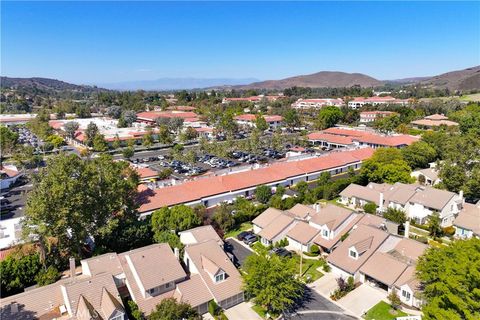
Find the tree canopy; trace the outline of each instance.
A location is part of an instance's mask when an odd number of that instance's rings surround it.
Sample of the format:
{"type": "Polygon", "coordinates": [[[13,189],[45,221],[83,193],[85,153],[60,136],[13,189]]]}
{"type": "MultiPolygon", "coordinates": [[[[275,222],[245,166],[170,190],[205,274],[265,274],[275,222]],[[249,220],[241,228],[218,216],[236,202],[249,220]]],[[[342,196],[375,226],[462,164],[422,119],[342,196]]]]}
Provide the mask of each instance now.
{"type": "Polygon", "coordinates": [[[165,207],[162,208],[153,212],[151,220],[152,224],[152,229],[155,234],[164,231],[169,231],[173,230],[177,232],[186,230],[201,225],[201,218],[197,216],[192,208],[185,205],[178,205],[171,208],[165,207]]]}
{"type": "Polygon", "coordinates": [[[403,158],[401,151],[393,148],[380,148],[375,151],[372,157],[363,162],[360,172],[360,179],[366,183],[370,182],[383,183],[388,183],[392,184],[398,182],[409,183],[413,181],[410,175],[411,169],[407,162],[403,158]]]}
{"type": "Polygon", "coordinates": [[[330,127],[332,127],[336,124],[343,118],[343,114],[341,110],[337,107],[333,106],[327,106],[322,108],[319,112],[317,119],[315,123],[316,128],[321,130],[326,129],[330,127]]]}
{"type": "Polygon", "coordinates": [[[201,319],[196,310],[191,307],[188,303],[181,302],[177,302],[175,298],[165,298],[156,306],[154,311],[149,315],[148,320],[172,320],[176,319],[197,320],[201,319]]]}
{"type": "Polygon", "coordinates": [[[480,319],[480,240],[475,238],[468,240],[461,240],[455,241],[448,246],[443,246],[440,248],[430,248],[424,256],[420,257],[417,266],[418,277],[424,287],[423,294],[426,302],[422,309],[425,319],[458,320],[469,320],[480,319]]]}

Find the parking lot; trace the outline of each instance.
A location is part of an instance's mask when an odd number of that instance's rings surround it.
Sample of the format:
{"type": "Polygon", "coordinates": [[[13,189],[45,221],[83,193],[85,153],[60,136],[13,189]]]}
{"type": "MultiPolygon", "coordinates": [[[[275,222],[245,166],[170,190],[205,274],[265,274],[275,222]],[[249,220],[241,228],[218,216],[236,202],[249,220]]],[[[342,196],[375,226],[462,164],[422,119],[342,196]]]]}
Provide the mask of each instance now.
{"type": "Polygon", "coordinates": [[[8,219],[21,217],[24,216],[24,211],[26,202],[27,194],[32,188],[32,186],[28,180],[24,177],[21,177],[17,182],[11,189],[7,190],[2,190],[1,198],[1,213],[0,220],[4,220],[8,219]]]}
{"type": "Polygon", "coordinates": [[[31,146],[36,149],[34,150],[39,153],[43,151],[42,149],[41,149],[44,144],[44,142],[34,134],[27,128],[22,126],[11,126],[10,129],[18,134],[18,144],[31,146]]]}

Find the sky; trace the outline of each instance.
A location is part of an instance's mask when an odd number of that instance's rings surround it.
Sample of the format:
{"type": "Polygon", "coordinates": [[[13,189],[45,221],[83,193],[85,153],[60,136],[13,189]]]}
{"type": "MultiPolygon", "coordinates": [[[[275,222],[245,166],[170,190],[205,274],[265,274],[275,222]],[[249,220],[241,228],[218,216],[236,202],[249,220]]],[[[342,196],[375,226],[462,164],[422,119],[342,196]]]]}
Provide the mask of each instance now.
{"type": "Polygon", "coordinates": [[[87,84],[156,79],[165,77],[281,79],[290,76],[313,73],[326,70],[364,73],[381,80],[420,76],[429,76],[480,64],[480,2],[224,2],[117,2],[71,1],[45,2],[1,1],[1,75],[16,77],[48,77],[79,84],[87,84]]]}

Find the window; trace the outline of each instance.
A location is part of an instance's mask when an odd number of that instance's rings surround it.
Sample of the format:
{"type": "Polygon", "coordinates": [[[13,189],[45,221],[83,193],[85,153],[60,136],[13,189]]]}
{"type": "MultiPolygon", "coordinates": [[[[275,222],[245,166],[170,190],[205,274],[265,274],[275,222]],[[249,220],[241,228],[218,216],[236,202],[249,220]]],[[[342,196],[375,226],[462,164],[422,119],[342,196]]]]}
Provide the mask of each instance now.
{"type": "Polygon", "coordinates": [[[353,250],[349,250],[349,253],[350,257],[355,258],[356,260],[357,256],[357,252],[353,250]]]}
{"type": "Polygon", "coordinates": [[[410,294],[410,293],[404,290],[402,290],[402,295],[405,299],[406,297],[406,300],[410,300],[411,295],[410,294]]]}
{"type": "Polygon", "coordinates": [[[172,285],[170,283],[166,283],[165,286],[165,288],[168,288],[172,285]]]}
{"type": "Polygon", "coordinates": [[[324,237],[328,237],[329,235],[329,231],[327,230],[323,230],[322,233],[324,237]]]}
{"type": "Polygon", "coordinates": [[[215,276],[215,282],[219,282],[224,280],[224,273],[220,273],[222,274],[219,274],[215,276]]]}
{"type": "Polygon", "coordinates": [[[122,313],[120,313],[110,318],[109,320],[123,320],[124,318],[124,314],[122,313]]]}

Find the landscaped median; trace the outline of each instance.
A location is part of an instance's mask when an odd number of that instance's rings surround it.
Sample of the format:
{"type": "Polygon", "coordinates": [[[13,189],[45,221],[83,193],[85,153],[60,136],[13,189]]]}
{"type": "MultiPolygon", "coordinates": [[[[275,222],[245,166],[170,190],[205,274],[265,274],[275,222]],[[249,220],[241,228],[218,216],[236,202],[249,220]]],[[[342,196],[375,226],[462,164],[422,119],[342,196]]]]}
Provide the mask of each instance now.
{"type": "Polygon", "coordinates": [[[400,310],[396,310],[389,304],[383,301],[381,301],[369,310],[368,311],[364,317],[364,319],[369,320],[394,320],[398,317],[406,316],[409,315],[400,310]]]}

